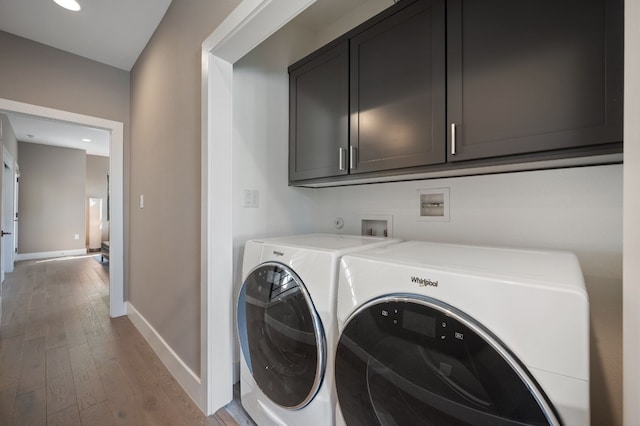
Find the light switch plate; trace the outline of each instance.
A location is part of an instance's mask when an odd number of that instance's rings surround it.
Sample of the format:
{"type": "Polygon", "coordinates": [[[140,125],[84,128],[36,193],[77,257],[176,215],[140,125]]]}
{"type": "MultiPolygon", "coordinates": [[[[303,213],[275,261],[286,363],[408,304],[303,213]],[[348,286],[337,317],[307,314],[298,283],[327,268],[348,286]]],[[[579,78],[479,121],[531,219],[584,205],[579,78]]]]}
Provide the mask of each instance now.
{"type": "Polygon", "coordinates": [[[245,189],[244,192],[244,200],[243,207],[246,208],[258,208],[259,206],[259,190],[251,190],[245,189]]]}

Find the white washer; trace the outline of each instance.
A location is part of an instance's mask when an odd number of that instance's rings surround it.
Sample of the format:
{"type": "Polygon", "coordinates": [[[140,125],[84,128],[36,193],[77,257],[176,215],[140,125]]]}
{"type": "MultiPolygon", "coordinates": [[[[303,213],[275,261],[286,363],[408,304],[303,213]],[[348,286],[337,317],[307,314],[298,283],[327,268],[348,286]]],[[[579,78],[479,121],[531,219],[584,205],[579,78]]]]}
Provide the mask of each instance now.
{"type": "Polygon", "coordinates": [[[337,316],[340,336],[335,356],[335,383],[338,401],[337,424],[362,425],[539,424],[589,425],[589,303],[580,267],[575,255],[567,252],[519,250],[419,242],[406,242],[387,247],[344,256],[341,261],[338,291],[337,316]]]}
{"type": "Polygon", "coordinates": [[[336,400],[333,378],[333,355],[337,338],[335,315],[336,291],[339,262],[341,255],[400,242],[395,239],[324,234],[312,234],[296,236],[248,241],[245,246],[243,266],[243,283],[238,302],[238,332],[241,348],[241,402],[246,411],[258,425],[283,425],[326,426],[334,423],[336,400]]]}

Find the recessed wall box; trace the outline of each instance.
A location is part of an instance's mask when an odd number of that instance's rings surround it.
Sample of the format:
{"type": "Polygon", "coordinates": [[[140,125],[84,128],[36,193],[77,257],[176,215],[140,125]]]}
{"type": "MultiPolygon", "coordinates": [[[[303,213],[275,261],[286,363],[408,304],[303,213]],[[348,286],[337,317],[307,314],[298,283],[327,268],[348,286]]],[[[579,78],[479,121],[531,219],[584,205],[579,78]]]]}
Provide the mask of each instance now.
{"type": "Polygon", "coordinates": [[[393,237],[393,226],[392,215],[375,214],[361,215],[361,235],[366,236],[389,237],[393,237]]]}
{"type": "Polygon", "coordinates": [[[436,188],[434,189],[423,189],[417,190],[417,209],[418,213],[417,220],[422,221],[449,221],[450,196],[450,192],[449,188],[436,188]]]}

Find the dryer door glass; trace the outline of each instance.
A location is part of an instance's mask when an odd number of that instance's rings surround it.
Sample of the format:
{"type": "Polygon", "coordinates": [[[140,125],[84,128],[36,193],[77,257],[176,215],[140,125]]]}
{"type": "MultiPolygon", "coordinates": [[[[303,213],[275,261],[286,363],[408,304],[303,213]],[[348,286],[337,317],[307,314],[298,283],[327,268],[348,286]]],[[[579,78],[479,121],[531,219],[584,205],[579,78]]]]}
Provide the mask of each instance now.
{"type": "Polygon", "coordinates": [[[342,414],[348,425],[540,425],[559,424],[558,417],[540,388],[526,369],[496,338],[466,315],[440,302],[420,296],[396,295],[375,300],[362,308],[349,320],[340,338],[336,354],[335,373],[338,398],[342,414]]]}
{"type": "Polygon", "coordinates": [[[265,263],[253,270],[246,279],[241,290],[238,309],[238,328],[244,358],[258,386],[275,403],[290,410],[304,407],[315,395],[322,381],[326,361],[325,335],[318,315],[304,285],[294,272],[284,265],[276,263],[265,263]]]}

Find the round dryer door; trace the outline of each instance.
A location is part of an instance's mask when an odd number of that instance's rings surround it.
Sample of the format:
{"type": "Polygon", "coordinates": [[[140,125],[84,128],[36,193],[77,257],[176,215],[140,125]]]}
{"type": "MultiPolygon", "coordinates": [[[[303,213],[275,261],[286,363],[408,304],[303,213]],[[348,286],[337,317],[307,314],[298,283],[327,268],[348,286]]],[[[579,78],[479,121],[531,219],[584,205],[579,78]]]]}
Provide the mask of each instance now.
{"type": "Polygon", "coordinates": [[[262,391],[275,403],[287,409],[299,409],[308,404],[315,395],[321,385],[326,363],[326,341],[321,322],[306,288],[297,275],[289,268],[282,264],[271,262],[262,264],[253,270],[244,281],[241,291],[238,306],[238,328],[242,352],[247,365],[255,381],[262,391]]]}
{"type": "Polygon", "coordinates": [[[335,370],[337,393],[342,414],[348,425],[538,425],[560,424],[558,417],[542,390],[525,368],[499,340],[467,315],[434,299],[413,295],[394,295],[374,300],[361,308],[350,318],[340,338],[336,353],[335,370]]]}

